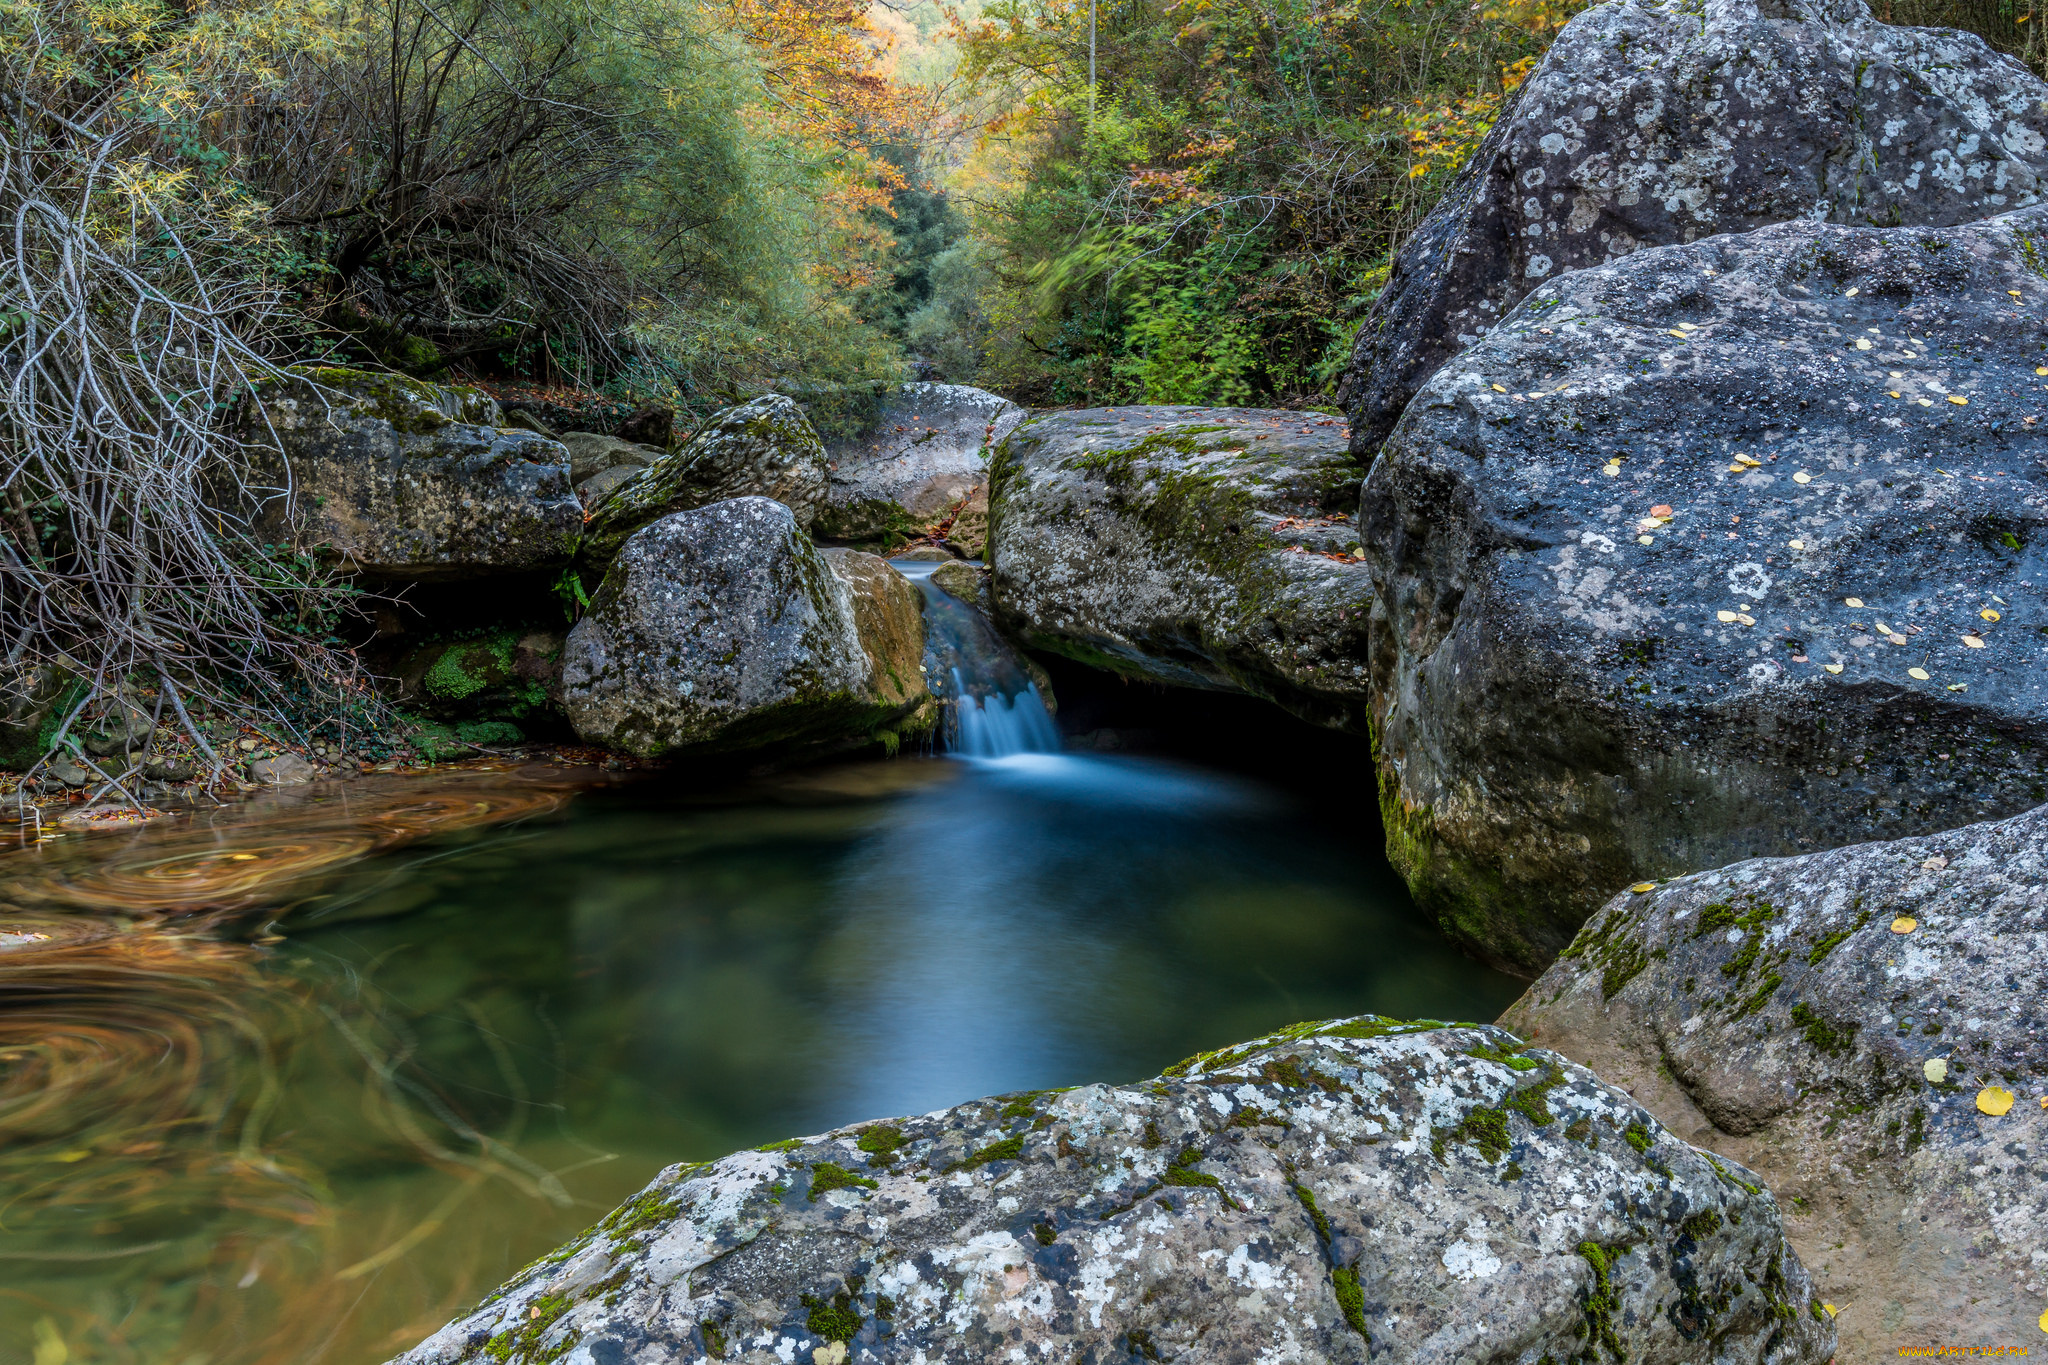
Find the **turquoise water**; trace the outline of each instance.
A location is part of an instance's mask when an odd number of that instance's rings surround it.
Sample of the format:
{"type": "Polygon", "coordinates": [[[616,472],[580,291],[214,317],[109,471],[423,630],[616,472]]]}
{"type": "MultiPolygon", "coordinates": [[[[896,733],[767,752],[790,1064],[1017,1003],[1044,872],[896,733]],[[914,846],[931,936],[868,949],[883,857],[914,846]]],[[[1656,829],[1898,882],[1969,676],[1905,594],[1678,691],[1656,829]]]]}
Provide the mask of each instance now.
{"type": "MultiPolygon", "coordinates": [[[[200,934],[189,931],[102,985],[126,1002],[106,1036],[75,1045],[92,1058],[128,1052],[118,1074],[33,1113],[1,1086],[0,1241],[0,1362],[377,1362],[420,1337],[531,1258],[589,1224],[665,1164],[874,1117],[929,1110],[988,1093],[1147,1076],[1184,1056],[1289,1022],[1358,1012],[1491,1019],[1519,986],[1457,954],[1418,916],[1384,863],[1367,813],[1210,769],[1154,759],[1030,753],[1000,760],[916,759],[835,767],[704,790],[659,780],[596,791],[513,824],[477,824],[335,866],[200,934]],[[260,948],[238,941],[266,919],[260,948]]],[[[32,1010],[0,1037],[0,1065],[39,1046],[32,1010]]],[[[217,835],[217,849],[264,845],[261,823],[217,835]]],[[[103,951],[141,952],[133,934],[103,951]]]]}

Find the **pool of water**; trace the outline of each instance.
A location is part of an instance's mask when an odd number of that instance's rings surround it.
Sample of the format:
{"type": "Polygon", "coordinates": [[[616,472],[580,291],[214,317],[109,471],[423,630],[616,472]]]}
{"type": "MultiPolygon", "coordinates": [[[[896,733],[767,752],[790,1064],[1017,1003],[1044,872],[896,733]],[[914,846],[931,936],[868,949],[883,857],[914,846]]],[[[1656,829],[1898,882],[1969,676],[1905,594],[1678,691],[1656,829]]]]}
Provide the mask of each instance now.
{"type": "Polygon", "coordinates": [[[571,777],[497,772],[442,775],[428,793],[354,788],[181,831],[96,836],[0,861],[0,1128],[0,1365],[378,1363],[435,1328],[533,1257],[587,1226],[666,1163],[1009,1090],[1141,1078],[1186,1055],[1301,1019],[1356,1013],[1491,1019],[1519,987],[1453,951],[1414,911],[1356,810],[1213,769],[1155,759],[1027,753],[993,761],[901,758],[714,785],[655,780],[580,791],[571,777]]]}

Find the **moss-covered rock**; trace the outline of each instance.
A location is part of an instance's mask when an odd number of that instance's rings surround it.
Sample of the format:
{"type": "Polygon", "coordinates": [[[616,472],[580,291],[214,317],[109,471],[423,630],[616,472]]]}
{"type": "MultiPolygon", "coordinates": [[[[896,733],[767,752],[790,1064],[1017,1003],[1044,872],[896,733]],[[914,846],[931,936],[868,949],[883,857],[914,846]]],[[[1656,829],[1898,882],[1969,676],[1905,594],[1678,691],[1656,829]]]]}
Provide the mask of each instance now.
{"type": "Polygon", "coordinates": [[[516,721],[559,705],[561,665],[566,638],[562,630],[504,629],[417,644],[400,657],[395,668],[395,700],[414,711],[445,719],[516,721]]]}
{"type": "Polygon", "coordinates": [[[1283,1365],[1450,1362],[1814,1365],[1830,1360],[1835,1332],[1784,1237],[1776,1202],[1746,1170],[1677,1141],[1625,1093],[1500,1029],[1365,1017],[1296,1027],[1190,1059],[1143,1083],[993,1097],[925,1116],[872,1122],[664,1171],[644,1193],[402,1358],[405,1365],[469,1365],[560,1356],[606,1362],[870,1362],[874,1365],[986,1365],[997,1360],[1267,1362],[1283,1365]]]}
{"type": "Polygon", "coordinates": [[[250,489],[250,513],[259,536],[326,556],[345,571],[386,579],[454,579],[545,568],[569,562],[582,527],[583,510],[570,485],[568,456],[562,445],[530,430],[499,426],[496,402],[477,390],[439,386],[398,376],[332,368],[308,367],[258,384],[236,419],[259,448],[275,441],[278,452],[257,460],[256,479],[269,485],[250,489]]]}
{"type": "Polygon", "coordinates": [[[16,671],[8,679],[4,691],[0,691],[0,768],[26,771],[52,751],[57,742],[59,729],[88,691],[88,683],[60,666],[46,665],[16,671]]]}
{"type": "Polygon", "coordinates": [[[1674,1132],[1737,1158],[1761,1174],[1788,1210],[1789,1235],[1824,1298],[1838,1307],[1843,1362],[1896,1358],[1900,1345],[2032,1342],[2048,1293],[2048,1183],[2040,1175],[2048,1134],[2048,1041],[2040,1031],[2041,1002],[2048,997],[2048,807],[1913,840],[1868,843],[1791,858],[1748,861],[1615,896],[1502,1021],[1625,1087],[1674,1132]]]}
{"type": "Polygon", "coordinates": [[[1314,722],[1365,733],[1368,727],[1365,646],[1372,593],[1358,551],[1355,506],[1361,468],[1351,461],[1342,424],[1321,414],[1239,409],[1136,407],[1047,414],[1025,422],[1001,444],[991,469],[990,555],[998,619],[1024,643],[1118,672],[1176,685],[1238,691],[1268,698],[1314,722]]]}
{"type": "Polygon", "coordinates": [[[584,739],[649,757],[672,752],[894,743],[903,727],[929,700],[917,665],[922,649],[921,619],[894,570],[871,556],[844,553],[834,565],[810,542],[787,505],[750,496],[664,517],[631,536],[613,561],[587,613],[569,633],[563,677],[566,712],[584,739]]]}
{"type": "Polygon", "coordinates": [[[881,397],[853,429],[826,444],[831,470],[829,502],[813,532],[821,537],[881,550],[924,533],[951,517],[950,537],[971,557],[984,552],[988,454],[1025,417],[1025,409],[995,394],[967,386],[919,382],[905,384],[881,397]]]}
{"type": "Polygon", "coordinates": [[[769,394],[719,413],[683,444],[608,493],[593,510],[584,541],[584,553],[593,564],[606,564],[633,533],[661,517],[723,501],[752,496],[771,498],[791,508],[800,529],[810,525],[825,502],[827,471],[823,446],[799,407],[785,395],[769,394]]]}

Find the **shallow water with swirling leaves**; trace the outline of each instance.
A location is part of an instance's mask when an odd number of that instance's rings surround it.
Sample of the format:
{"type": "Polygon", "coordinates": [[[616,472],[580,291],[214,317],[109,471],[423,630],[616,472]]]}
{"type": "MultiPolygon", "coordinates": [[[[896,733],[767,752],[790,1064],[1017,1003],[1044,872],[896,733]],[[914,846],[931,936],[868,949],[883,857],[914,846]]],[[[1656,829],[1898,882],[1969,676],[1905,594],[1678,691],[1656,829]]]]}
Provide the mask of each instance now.
{"type": "Polygon", "coordinates": [[[418,1340],[534,1257],[586,1227],[669,1162],[997,1092],[1147,1076],[1183,1056],[1300,1019],[1360,1012],[1458,1019],[1493,1018],[1518,985],[1461,957],[1421,921],[1355,816],[1223,773],[1155,760],[1026,754],[987,762],[929,758],[842,765],[702,790],[551,764],[484,764],[306,788],[134,830],[73,836],[0,856],[0,1365],[374,1365],[418,1340]]]}

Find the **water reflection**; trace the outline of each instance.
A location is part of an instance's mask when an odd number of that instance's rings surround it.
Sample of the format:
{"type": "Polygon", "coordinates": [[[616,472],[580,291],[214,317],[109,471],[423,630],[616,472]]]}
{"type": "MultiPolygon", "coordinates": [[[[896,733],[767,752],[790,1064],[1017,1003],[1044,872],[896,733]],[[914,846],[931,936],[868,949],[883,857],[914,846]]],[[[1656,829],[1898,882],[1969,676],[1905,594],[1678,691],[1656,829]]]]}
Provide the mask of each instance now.
{"type": "Polygon", "coordinates": [[[644,785],[565,797],[593,775],[558,770],[478,772],[294,803],[178,829],[96,836],[10,860],[0,940],[0,1362],[371,1363],[418,1339],[536,1254],[582,1229],[667,1162],[989,1092],[1146,1075],[1185,1054],[1297,1019],[1358,1011],[1491,1018],[1516,986],[1452,953],[1414,914],[1373,849],[1274,789],[1195,768],[1142,760],[1026,754],[996,761],[916,760],[826,768],[714,791],[644,785]],[[250,924],[271,925],[270,946],[239,941],[250,924]]]}

